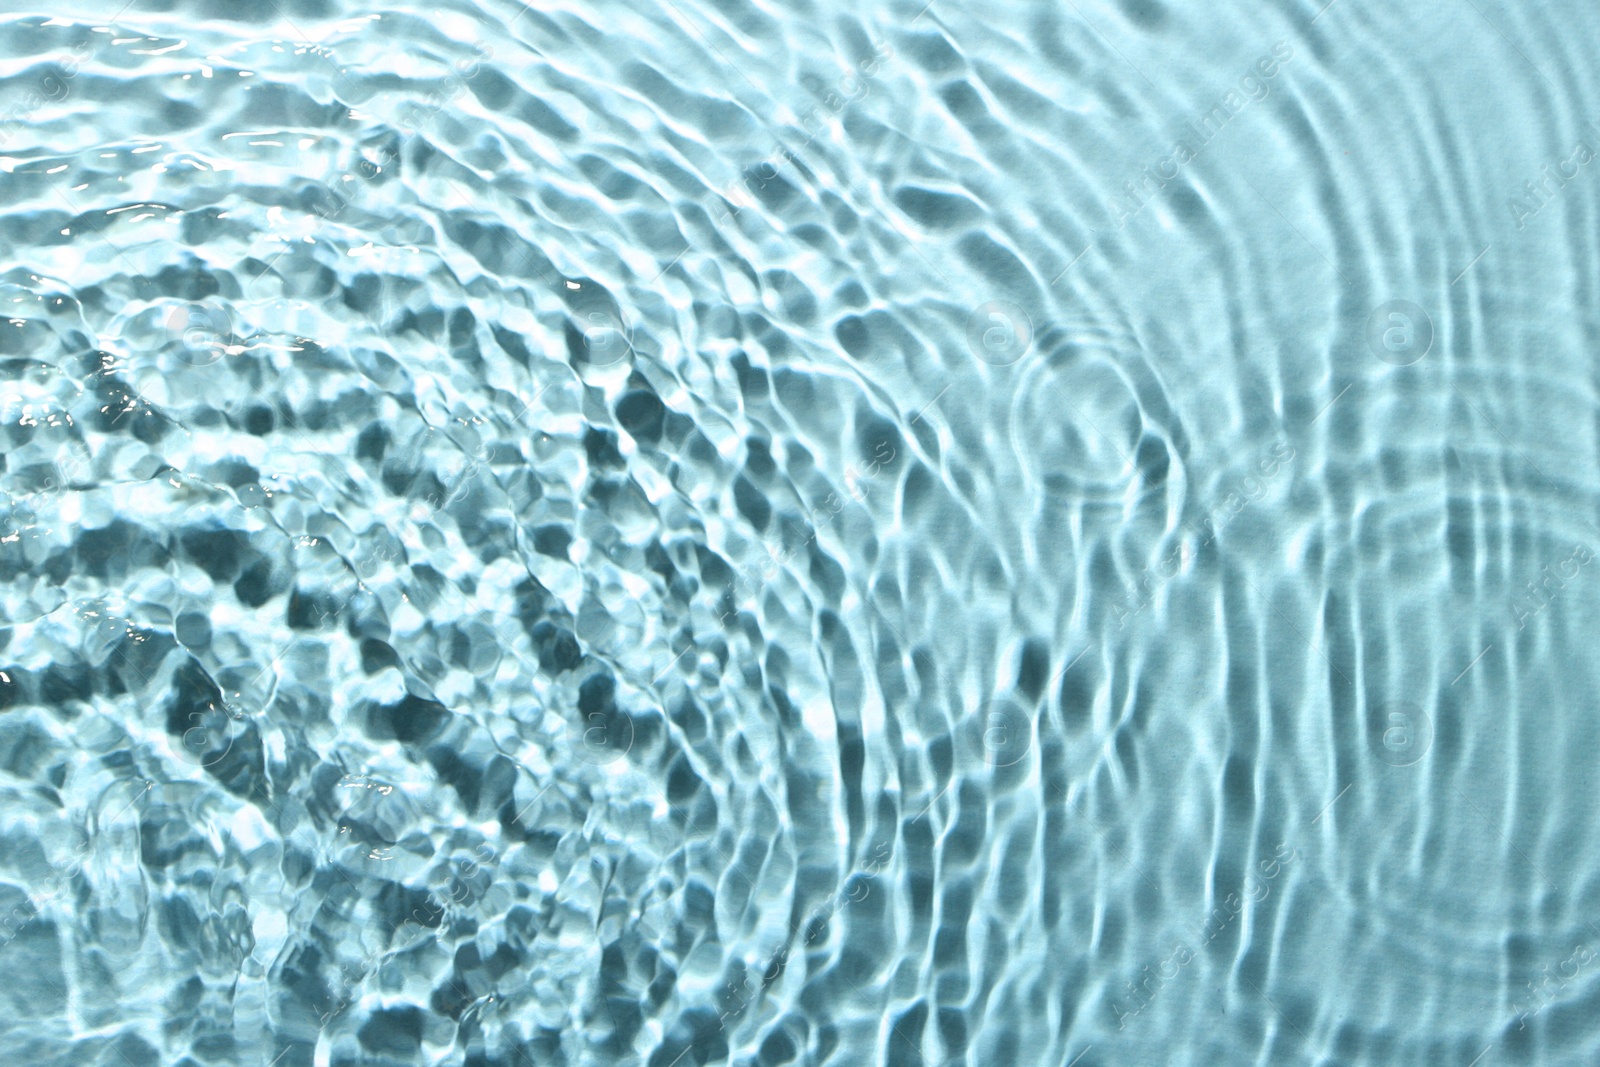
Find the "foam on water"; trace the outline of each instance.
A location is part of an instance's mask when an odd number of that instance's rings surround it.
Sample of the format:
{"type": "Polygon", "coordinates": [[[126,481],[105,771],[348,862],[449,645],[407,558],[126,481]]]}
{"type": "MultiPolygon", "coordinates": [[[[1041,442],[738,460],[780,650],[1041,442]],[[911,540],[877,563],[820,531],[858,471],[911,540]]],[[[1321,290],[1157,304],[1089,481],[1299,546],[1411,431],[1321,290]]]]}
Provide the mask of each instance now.
{"type": "Polygon", "coordinates": [[[451,3],[366,10],[343,0],[114,2],[5,15],[0,25],[0,438],[0,1050],[6,1063],[81,1064],[690,1064],[1586,1064],[1600,1055],[1600,844],[1594,822],[1593,633],[1600,489],[1594,362],[1597,18],[1582,6],[1167,3],[1011,4],[451,3]]]}

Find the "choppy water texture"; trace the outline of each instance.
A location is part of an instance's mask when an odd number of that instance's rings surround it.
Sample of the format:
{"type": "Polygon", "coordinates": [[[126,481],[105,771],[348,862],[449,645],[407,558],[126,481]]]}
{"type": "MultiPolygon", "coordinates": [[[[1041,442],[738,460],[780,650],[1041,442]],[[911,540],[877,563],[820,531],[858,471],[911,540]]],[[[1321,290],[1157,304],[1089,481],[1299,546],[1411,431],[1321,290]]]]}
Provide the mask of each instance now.
{"type": "Polygon", "coordinates": [[[1018,3],[458,3],[366,9],[341,0],[69,2],[0,20],[0,491],[0,1060],[29,1065],[1201,1065],[1591,1065],[1600,1061],[1600,825],[1596,825],[1594,609],[1600,585],[1600,386],[1595,367],[1600,18],[1576,2],[1018,3]]]}

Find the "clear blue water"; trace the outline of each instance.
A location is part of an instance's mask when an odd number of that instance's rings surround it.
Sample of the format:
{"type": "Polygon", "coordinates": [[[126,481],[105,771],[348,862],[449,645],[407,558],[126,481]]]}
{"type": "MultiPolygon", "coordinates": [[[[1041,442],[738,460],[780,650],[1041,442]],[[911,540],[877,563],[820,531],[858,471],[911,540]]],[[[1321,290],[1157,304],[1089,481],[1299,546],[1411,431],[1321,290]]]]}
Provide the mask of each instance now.
{"type": "Polygon", "coordinates": [[[742,3],[738,0],[358,6],[349,0],[84,0],[49,9],[22,2],[0,16],[0,1063],[35,1065],[892,1065],[1487,1067],[1600,1063],[1600,826],[1595,819],[1600,430],[1596,335],[1600,16],[1582,4],[1310,2],[742,3]]]}

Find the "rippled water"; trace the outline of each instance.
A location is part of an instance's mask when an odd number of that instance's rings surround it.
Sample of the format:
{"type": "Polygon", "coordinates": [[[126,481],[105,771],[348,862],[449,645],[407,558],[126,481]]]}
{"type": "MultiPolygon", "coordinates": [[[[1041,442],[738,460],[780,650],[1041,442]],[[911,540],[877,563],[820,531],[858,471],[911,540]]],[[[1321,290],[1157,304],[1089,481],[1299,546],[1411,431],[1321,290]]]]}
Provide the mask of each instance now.
{"type": "Polygon", "coordinates": [[[639,1064],[1144,1065],[1591,1065],[1600,1061],[1600,874],[1593,635],[1600,567],[1600,384],[1595,365],[1600,18],[1578,3],[1019,4],[457,3],[364,9],[343,0],[85,2],[0,15],[0,495],[0,1060],[27,1065],[639,1064]]]}

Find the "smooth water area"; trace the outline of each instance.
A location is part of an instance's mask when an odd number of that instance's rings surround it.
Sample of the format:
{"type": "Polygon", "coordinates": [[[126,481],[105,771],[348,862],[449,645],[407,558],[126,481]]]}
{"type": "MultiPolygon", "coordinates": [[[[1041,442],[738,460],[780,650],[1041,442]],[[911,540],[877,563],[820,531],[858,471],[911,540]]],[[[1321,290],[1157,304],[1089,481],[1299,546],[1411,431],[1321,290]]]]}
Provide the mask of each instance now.
{"type": "Polygon", "coordinates": [[[1595,634],[1600,601],[1599,14],[1578,2],[1025,0],[1013,3],[488,0],[365,8],[349,0],[23,0],[0,15],[0,1063],[61,1066],[638,1065],[1588,1067],[1600,1061],[1600,903],[1595,634]]]}

